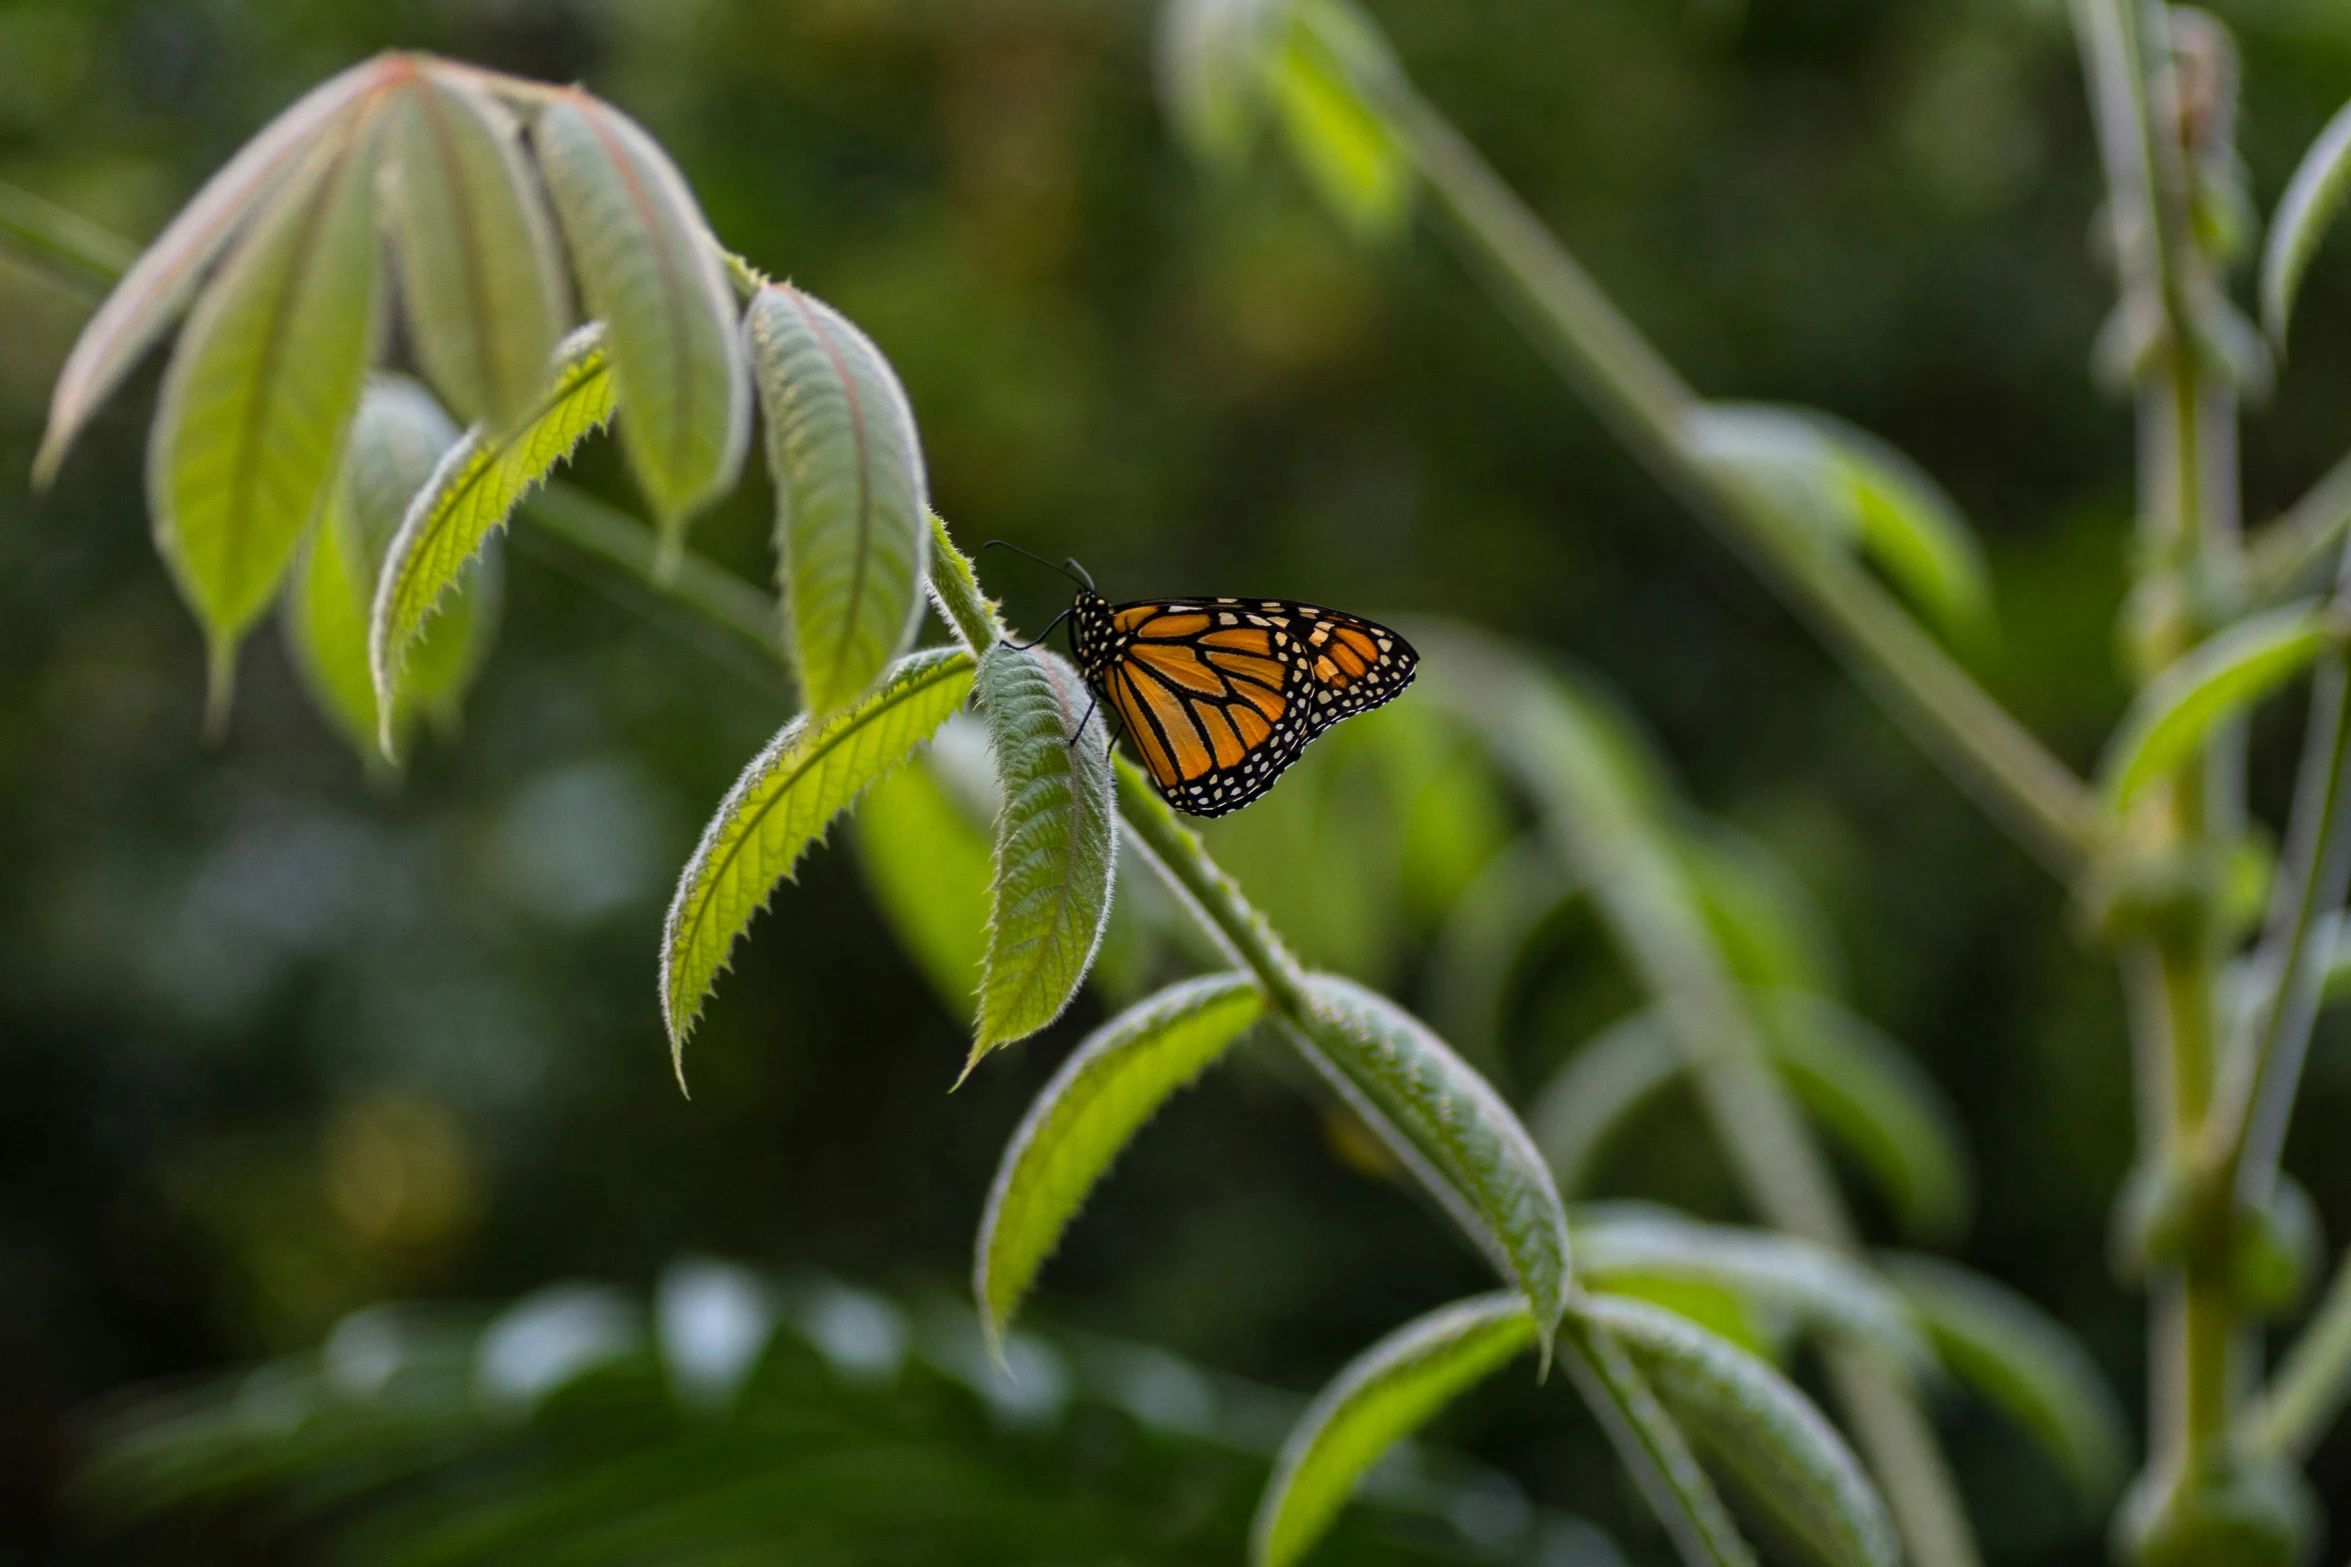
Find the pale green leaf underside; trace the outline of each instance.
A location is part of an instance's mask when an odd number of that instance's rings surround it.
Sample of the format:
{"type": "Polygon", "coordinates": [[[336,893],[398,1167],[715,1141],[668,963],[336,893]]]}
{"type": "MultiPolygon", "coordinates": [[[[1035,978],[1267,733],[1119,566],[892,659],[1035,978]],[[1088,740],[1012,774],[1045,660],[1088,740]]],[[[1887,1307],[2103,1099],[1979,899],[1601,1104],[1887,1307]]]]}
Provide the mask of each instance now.
{"type": "Polygon", "coordinates": [[[198,300],[166,376],[148,452],[149,499],[157,543],[212,645],[216,704],[224,699],[229,661],[242,634],[276,597],[304,529],[323,503],[374,345],[378,284],[371,116],[362,113],[335,121],[296,173],[272,195],[248,234],[198,300]]]}
{"type": "Polygon", "coordinates": [[[2128,1430],[2113,1393],[2096,1364],[2059,1324],[2017,1293],[1985,1277],[1936,1258],[1900,1254],[1884,1259],[1887,1273],[1929,1331],[1944,1366],[2012,1419],[2062,1468],[2088,1508],[2108,1501],[2126,1471],[2128,1430]]]}
{"type": "Polygon", "coordinates": [[[1802,1326],[1862,1344],[1917,1374],[1932,1368],[1932,1350],[1901,1296],[1867,1269],[1830,1250],[1792,1236],[1704,1223],[1649,1204],[1610,1204],[1579,1212],[1573,1233],[1579,1276],[1594,1288],[1613,1289],[1641,1280],[1679,1280],[1724,1288],[1772,1314],[1786,1316],[1802,1326]]]}
{"type": "Polygon", "coordinates": [[[1672,1313],[1639,1302],[1591,1295],[1577,1309],[1619,1341],[1652,1381],[1661,1400],[1696,1441],[1701,1452],[1831,1567],[1898,1567],[1898,1542],[1882,1503],[1837,1431],[1804,1395],[1769,1365],[1672,1313]]]}
{"type": "Polygon", "coordinates": [[[626,411],[620,422],[621,445],[672,549],[679,548],[688,519],[735,483],[748,437],[750,389],[730,286],[692,194],[666,155],[638,125],[609,105],[576,91],[547,106],[535,122],[537,150],[588,312],[607,323],[615,376],[626,411]]]}
{"type": "Polygon", "coordinates": [[[1262,1014],[1263,1002],[1253,983],[1243,974],[1218,974],[1182,982],[1126,1010],[1091,1033],[1039,1094],[1003,1154],[980,1227],[975,1259],[974,1294],[990,1333],[1000,1335],[1038,1271],[1088,1194],[1127,1143],[1169,1097],[1192,1081],[1262,1014]]]}
{"type": "Polygon", "coordinates": [[[2293,306],[2306,270],[2351,187],[2351,105],[2336,114],[2305,154],[2281,198],[2270,226],[2263,256],[2260,293],[2265,327],[2273,343],[2282,348],[2286,339],[2293,306]]]}
{"type": "Polygon", "coordinates": [[[552,223],[520,144],[518,128],[506,110],[470,81],[426,67],[409,83],[396,108],[389,140],[389,199],[408,329],[426,373],[461,416],[505,433],[531,414],[546,386],[552,357],[565,325],[567,291],[552,223]]]}
{"type": "Polygon", "coordinates": [[[287,179],[319,144],[339,138],[360,103],[398,69],[396,55],[379,55],[328,79],[280,114],[217,172],[136,261],[86,325],[59,374],[34,472],[36,484],[46,484],[90,415],[102,404],[192,298],[208,267],[237,234],[257,204],[287,179]]]}
{"type": "Polygon", "coordinates": [[[2288,605],[2228,627],[2161,672],[2136,698],[2123,720],[2100,768],[2101,791],[2111,811],[2121,815],[2145,788],[2171,775],[2197,753],[2214,726],[2251,707],[2340,640],[2338,631],[2315,600],[2288,605]]]}
{"type": "Polygon", "coordinates": [[[662,1007],[681,1083],[683,1045],[734,943],[804,853],[867,787],[902,761],[961,705],[973,686],[973,660],[959,647],[920,651],[901,660],[876,691],[856,707],[818,725],[796,718],[755,757],[718,807],[683,872],[665,925],[662,962],[662,1007]]]}
{"type": "Polygon", "coordinates": [[[1338,976],[1313,975],[1306,982],[1312,1009],[1308,1057],[1384,1138],[1528,1302],[1546,1335],[1561,1313],[1569,1278],[1567,1221],[1548,1169],[1519,1121],[1482,1078],[1418,1020],[1379,994],[1338,976]]]}
{"type": "Polygon", "coordinates": [[[868,886],[905,947],[944,1006],[968,1027],[985,950],[991,868],[990,842],[984,830],[967,818],[924,757],[878,782],[862,800],[854,823],[856,847],[868,886]]]}
{"type": "Polygon", "coordinates": [[[1756,1558],[1691,1448],[1689,1440],[1620,1343],[1581,1307],[1562,1321],[1558,1335],[1562,1363],[1687,1567],[1757,1567],[1756,1558]]]}
{"type": "Polygon", "coordinates": [[[553,383],[531,417],[509,437],[497,438],[478,425],[453,446],[410,506],[388,550],[378,581],[371,617],[371,669],[380,702],[395,693],[411,648],[443,597],[492,533],[506,524],[519,500],[611,415],[616,397],[600,327],[592,324],[571,335],[559,351],[553,383]]]}
{"type": "Polygon", "coordinates": [[[1406,1325],[1359,1355],[1318,1395],[1286,1439],[1260,1503],[1251,1534],[1254,1567],[1291,1567],[1324,1535],[1361,1477],[1395,1442],[1411,1434],[1456,1397],[1535,1344],[1539,1333],[1521,1295],[1501,1292],[1453,1303],[1406,1325]]]}
{"type": "Polygon", "coordinates": [[[777,496],[776,529],[779,577],[803,700],[811,714],[824,715],[854,701],[912,638],[922,612],[929,529],[926,484],[914,417],[896,377],[877,347],[836,310],[785,284],[761,289],[745,319],[755,380],[767,422],[769,459],[777,496]]]}
{"type": "Polygon", "coordinates": [[[1057,1018],[1077,992],[1098,944],[1109,912],[1116,857],[1113,779],[1104,723],[1090,721],[1074,744],[1071,739],[1091,703],[1078,672],[1052,654],[998,643],[981,661],[976,690],[987,723],[1004,795],[996,830],[990,936],[970,1065],[993,1048],[1034,1033],[1057,1018]]]}

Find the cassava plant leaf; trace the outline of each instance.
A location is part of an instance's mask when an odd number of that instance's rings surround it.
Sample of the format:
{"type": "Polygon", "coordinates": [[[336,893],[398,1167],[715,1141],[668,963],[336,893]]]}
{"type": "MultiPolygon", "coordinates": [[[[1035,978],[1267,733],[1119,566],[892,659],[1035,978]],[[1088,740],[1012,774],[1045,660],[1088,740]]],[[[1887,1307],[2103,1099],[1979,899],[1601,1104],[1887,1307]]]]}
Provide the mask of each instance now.
{"type": "Polygon", "coordinates": [[[974,1293],[990,1337],[1000,1338],[1021,1298],[1088,1194],[1127,1143],[1169,1097],[1195,1079],[1263,1014],[1263,998],[1246,974],[1217,974],[1182,982],[1122,1012],[1089,1035],[1038,1095],[1004,1151],[981,1223],[975,1257],[974,1293]]]}
{"type": "Polygon", "coordinates": [[[251,219],[256,210],[321,145],[345,135],[346,124],[400,70],[399,56],[386,54],[360,63],[320,84],[279,115],[221,168],[139,257],[82,331],[55,384],[47,426],[34,467],[35,483],[46,486],[86,422],[188,304],[211,265],[251,219]]]}
{"type": "Polygon", "coordinates": [[[682,1082],[683,1046],[735,942],[781,881],[788,879],[802,854],[864,790],[903,760],[962,704],[973,684],[972,657],[960,648],[924,650],[902,659],[873,693],[855,707],[820,724],[796,718],[755,757],[719,806],[683,871],[663,932],[662,1002],[676,1069],[682,1082]]]}
{"type": "Polygon", "coordinates": [[[148,449],[148,499],[158,547],[205,632],[210,649],[211,709],[216,724],[226,716],[237,646],[252,623],[276,598],[303,532],[324,502],[375,344],[379,315],[374,157],[377,129],[371,100],[318,133],[301,167],[270,195],[247,237],[200,296],[166,374],[148,449]]]}
{"type": "Polygon", "coordinates": [[[2344,631],[2316,601],[2302,601],[2244,620],[2213,636],[2156,676],[2135,699],[2108,748],[2100,770],[2101,793],[2112,812],[2122,815],[2145,788],[2173,774],[2198,752],[2215,726],[2250,708],[2341,640],[2344,631]]]}
{"type": "MultiPolygon", "coordinates": [[[[519,501],[613,413],[615,393],[601,325],[591,324],[572,334],[558,351],[552,382],[531,414],[510,436],[498,437],[477,426],[448,451],[426,487],[417,493],[387,550],[371,608],[370,664],[380,710],[393,710],[410,651],[429,620],[486,540],[507,522],[519,501]]],[[[381,738],[388,756],[393,754],[392,735],[381,738]]]]}
{"type": "Polygon", "coordinates": [[[2094,1362],[2059,1324],[2022,1296],[1984,1276],[1934,1257],[1903,1254],[1883,1258],[1884,1269],[1929,1332],[1943,1363],[1952,1374],[2014,1420],[2064,1472],[2088,1512],[2110,1501],[2127,1468],[2128,1430],[2112,1390],[2094,1362]]]}
{"type": "Polygon", "coordinates": [[[568,316],[567,288],[551,218],[519,141],[519,127],[506,109],[466,76],[425,63],[410,76],[391,111],[387,149],[389,205],[408,329],[427,376],[460,416],[504,435],[533,413],[548,382],[551,361],[568,316]]]}
{"type": "Polygon", "coordinates": [[[2304,274],[2351,188],[2351,105],[2334,116],[2305,154],[2289,182],[2270,225],[2262,261],[2260,291],[2264,324],[2271,342],[2282,352],[2286,341],[2292,311],[2304,274]]]}
{"type": "Polygon", "coordinates": [[[1535,1347],[1539,1333],[1522,1295],[1506,1292],[1475,1297],[1440,1308],[1391,1333],[1350,1362],[1316,1397],[1286,1439],[1259,1504],[1252,1532],[1252,1567],[1291,1567],[1323,1537],[1361,1477],[1394,1443],[1410,1435],[1454,1399],[1519,1355],[1535,1347]]]}
{"type": "Polygon", "coordinates": [[[855,700],[910,642],[923,612],[929,531],[926,479],[913,413],[888,361],[863,333],[831,307],[786,284],[762,288],[746,312],[746,333],[768,434],[767,449],[777,497],[775,524],[779,580],[803,702],[811,715],[824,716],[855,700]]]}
{"type": "Polygon", "coordinates": [[[905,947],[948,1010],[967,1026],[971,1021],[985,949],[991,872],[991,846],[985,826],[968,819],[926,755],[878,782],[863,799],[853,824],[857,851],[869,887],[905,947]]]}
{"type": "Polygon", "coordinates": [[[1898,1567],[1901,1552],[1883,1504],[1838,1432],[1805,1396],[1769,1365],[1673,1313],[1639,1302],[1595,1295],[1578,1300],[1577,1315],[1619,1341],[1705,1458],[1731,1477],[1762,1508],[1829,1567],[1898,1567]]]}
{"type": "Polygon", "coordinates": [[[687,521],[736,482],[748,437],[750,389],[731,287],[707,225],[683,178],[653,139],[619,110],[576,90],[547,105],[534,124],[539,157],[589,314],[606,322],[617,387],[626,410],[620,422],[621,443],[671,553],[681,549],[687,521]]]}
{"type": "Polygon", "coordinates": [[[1051,653],[997,643],[980,662],[976,693],[992,742],[1004,798],[996,826],[989,939],[975,1037],[965,1074],[990,1050],[1033,1033],[1057,1019],[1081,985],[1107,922],[1116,862],[1114,790],[1106,723],[1082,720],[1093,705],[1077,672],[1051,653]]]}
{"type": "Polygon", "coordinates": [[[1305,1029],[1308,1058],[1356,1109],[1526,1300],[1546,1341],[1559,1318],[1570,1282],[1566,1216],[1549,1172],[1521,1123],[1481,1077],[1419,1020],[1374,991],[1335,975],[1311,975],[1305,983],[1311,1010],[1305,1029]]]}

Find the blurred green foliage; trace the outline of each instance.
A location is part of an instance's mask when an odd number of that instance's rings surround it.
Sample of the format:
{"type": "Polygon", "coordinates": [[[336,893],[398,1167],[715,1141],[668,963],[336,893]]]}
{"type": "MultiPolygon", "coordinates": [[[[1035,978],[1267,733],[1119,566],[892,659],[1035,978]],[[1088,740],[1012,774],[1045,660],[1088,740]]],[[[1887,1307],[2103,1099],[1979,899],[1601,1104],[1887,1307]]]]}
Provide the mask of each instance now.
{"type": "MultiPolygon", "coordinates": [[[[2125,1055],[2113,981],[2050,892],[1729,558],[1635,470],[1435,243],[1362,251],[1271,161],[1222,188],[1189,169],[1151,104],[1148,8],[1096,0],[533,0],[246,4],[207,0],[11,0],[0,8],[0,178],[113,231],[145,237],[276,108],[364,51],[405,43],[596,88],[664,140],[730,245],[842,306],[898,366],[921,420],[936,501],[962,534],[1080,556],[1114,597],[1196,590],[1299,595],[1379,613],[1452,614],[1569,654],[1624,693],[1693,798],[1808,888],[1845,995],[1918,1055],[1964,1121],[1981,1188],[1965,1256],[2056,1311],[2135,1389],[2137,1311],[2103,1266],[2105,1204],[2130,1156],[2125,1055]]],[[[710,803],[789,710],[784,693],[628,585],[519,529],[500,638],[455,740],[426,745],[396,793],[371,780],[311,713],[273,638],[255,643],[231,740],[201,749],[202,646],[153,559],[137,478],[153,371],[101,418],[48,499],[0,487],[0,1542],[34,1560],[86,1549],[61,1487],[78,1448],[67,1413],[124,1382],[312,1344],[348,1310],[388,1295],[510,1296],[569,1273],[643,1279],[687,1246],[917,1286],[961,1276],[989,1170],[1022,1105],[1099,1003],[947,1097],[965,1039],[937,948],[901,956],[853,859],[821,856],[760,926],[696,1039],[696,1100],[671,1090],[650,977],[662,896],[710,803]]],[[[1375,10],[1414,72],[1708,396],[1818,405],[1888,438],[1939,480],[1985,537],[1999,636],[1970,655],[1989,685],[2080,768],[2122,705],[2113,634],[2127,538],[2129,416],[2090,389],[2086,358],[2109,295],[2087,246],[2096,182],[2077,69],[2055,0],[1500,0],[1375,10]]],[[[1307,1388],[1392,1325],[1484,1278],[1349,1136],[1241,1057],[1151,1128],[1072,1234],[1035,1309],[1284,1386],[1307,1388]]],[[[1442,916],[1513,826],[1508,807],[1416,725],[1412,702],[1335,734],[1215,846],[1309,956],[1430,1006],[1442,916]],[[1361,853],[1359,822],[1399,811],[1412,826],[1396,859],[1361,853]]],[[[2234,0],[2216,7],[2245,46],[2245,149],[2262,206],[2351,86],[2351,20],[2333,0],[2234,0]]],[[[2279,414],[2247,425],[2250,493],[2282,507],[2351,439],[2351,268],[2334,245],[2309,274],[2279,414]]],[[[1548,917],[1500,997],[1496,1079],[1523,1091],[1631,1000],[1584,913],[1548,917]]],[[[1440,1427],[1551,1502],[1659,1549],[1598,1439],[1507,1377],[1440,1427]]],[[[0,474],[27,470],[50,381],[94,294],[70,266],[0,259],[0,474]]],[[[2094,1548],[2058,1483],[1991,1420],[1958,1414],[1954,1448],[1995,1559],[2056,1561],[2094,1548]]],[[[1669,1101],[1601,1169],[1598,1186],[1736,1214],[1696,1118],[1669,1101]]],[[[697,545],[760,576],[769,507],[756,477],[697,530],[697,545]]],[[[2305,1134],[2287,1155],[2337,1238],[2351,1233],[2351,1152],[2305,1134]]],[[[2351,1111],[2351,1041],[2322,1032],[2299,1125],[2325,1129],[2351,1111]]],[[[988,580],[1029,628],[1060,607],[1060,579],[995,561],[988,580]]],[[[2257,803],[2276,815],[2293,723],[2256,727],[2257,803]]],[[[943,834],[970,808],[942,749],[927,810],[943,834]]],[[[2351,1437],[2318,1455],[2319,1492],[2351,1496],[2351,1437]]],[[[592,446],[581,480],[625,502],[620,462],[592,446]]]]}

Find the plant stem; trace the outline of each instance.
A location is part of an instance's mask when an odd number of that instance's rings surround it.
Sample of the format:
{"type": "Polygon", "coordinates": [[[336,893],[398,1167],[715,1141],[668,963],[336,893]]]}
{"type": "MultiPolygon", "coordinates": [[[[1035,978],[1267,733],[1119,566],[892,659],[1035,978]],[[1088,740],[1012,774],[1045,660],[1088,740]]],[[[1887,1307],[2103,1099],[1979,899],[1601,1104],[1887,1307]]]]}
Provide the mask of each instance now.
{"type": "Polygon", "coordinates": [[[629,515],[562,481],[552,481],[522,504],[521,513],[541,531],[580,553],[606,563],[645,583],[653,592],[690,610],[706,622],[774,659],[781,657],[776,601],[738,576],[693,553],[681,555],[666,577],[655,572],[661,549],[653,534],[629,515]]]}
{"type": "Polygon", "coordinates": [[[1807,619],[1919,743],[2029,849],[2061,876],[2077,871],[2089,850],[2097,817],[2085,787],[1961,668],[1854,561],[1806,544],[1694,456],[1688,444],[1688,420],[1699,405],[1691,390],[1455,128],[1395,73],[1363,71],[1356,84],[1388,115],[1445,212],[1465,262],[1526,320],[1537,342],[1660,480],[1728,539],[1807,619]]]}
{"type": "Polygon", "coordinates": [[[2296,1461],[2304,1459],[2351,1400],[2351,1258],[2337,1272],[2325,1300],[2303,1330],[2262,1398],[2247,1414],[2245,1422],[2249,1442],[2262,1451],[2296,1461]]]}

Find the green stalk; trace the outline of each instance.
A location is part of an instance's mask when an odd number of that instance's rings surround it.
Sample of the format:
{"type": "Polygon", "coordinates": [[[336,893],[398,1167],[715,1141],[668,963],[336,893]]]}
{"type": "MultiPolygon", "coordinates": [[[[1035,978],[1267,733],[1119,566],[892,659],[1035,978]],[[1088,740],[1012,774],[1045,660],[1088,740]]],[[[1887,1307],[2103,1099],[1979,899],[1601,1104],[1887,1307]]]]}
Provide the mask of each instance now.
{"type": "Polygon", "coordinates": [[[2265,1394],[2247,1413],[2245,1424],[2250,1444],[2266,1453],[2296,1461],[2305,1459],[2351,1400],[2351,1260],[2338,1270],[2325,1300],[2302,1331],[2265,1394]]]}

